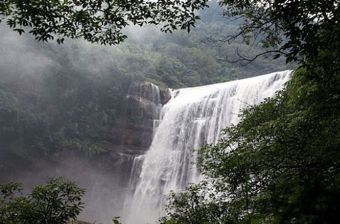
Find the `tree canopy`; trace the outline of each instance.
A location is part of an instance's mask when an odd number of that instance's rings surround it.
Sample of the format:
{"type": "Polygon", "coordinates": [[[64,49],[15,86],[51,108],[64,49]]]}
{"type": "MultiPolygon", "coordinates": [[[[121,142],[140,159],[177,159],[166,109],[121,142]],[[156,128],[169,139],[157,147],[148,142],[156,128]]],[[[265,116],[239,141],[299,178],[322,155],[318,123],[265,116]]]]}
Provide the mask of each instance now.
{"type": "MultiPolygon", "coordinates": [[[[208,180],[190,188],[185,192],[171,197],[168,216],[161,221],[168,224],[265,223],[277,223],[330,224],[340,219],[340,155],[339,151],[340,143],[340,44],[339,1],[318,0],[302,1],[278,0],[225,0],[221,4],[226,6],[226,13],[233,16],[241,16],[245,19],[239,34],[230,38],[240,36],[273,49],[268,51],[277,53],[277,57],[283,54],[288,61],[297,61],[301,67],[292,74],[292,79],[284,90],[280,92],[272,99],[267,99],[261,104],[243,111],[241,122],[235,126],[226,129],[225,134],[218,144],[205,146],[202,150],[201,161],[202,169],[208,180]]],[[[122,17],[126,23],[110,21],[108,35],[102,36],[106,28],[101,29],[106,20],[101,20],[102,16],[107,15],[99,10],[91,14],[91,8],[98,9],[94,1],[89,5],[77,5],[75,1],[51,1],[51,9],[57,9],[65,4],[71,8],[66,7],[67,14],[61,14],[60,20],[53,16],[59,12],[45,8],[40,4],[25,4],[21,1],[5,1],[0,4],[2,16],[6,16],[10,25],[15,29],[19,26],[27,26],[33,28],[29,31],[40,40],[47,40],[59,35],[73,38],[82,37],[90,41],[106,44],[105,40],[118,42],[124,38],[121,29],[132,21],[139,25],[145,24],[145,18],[152,18],[147,23],[160,24],[165,21],[164,30],[174,29],[173,25],[183,28],[189,28],[186,18],[196,19],[193,13],[185,14],[183,18],[173,16],[185,9],[198,9],[205,4],[201,1],[195,1],[193,5],[180,6],[190,1],[178,1],[138,2],[132,5],[138,7],[146,3],[148,10],[132,13],[132,8],[117,7],[122,12],[129,12],[122,17]],[[71,26],[66,22],[64,15],[72,15],[71,26]],[[35,5],[36,14],[24,14],[35,5]],[[49,31],[49,27],[56,28],[49,31]]],[[[107,8],[107,2],[100,2],[107,8]]]]}
{"type": "Polygon", "coordinates": [[[232,15],[242,15],[246,16],[239,35],[245,38],[260,38],[264,47],[279,47],[271,51],[286,56],[287,61],[297,61],[300,67],[292,73],[292,79],[282,91],[278,92],[274,98],[266,100],[259,105],[251,107],[241,113],[241,120],[239,124],[225,129],[223,136],[217,144],[204,146],[201,152],[201,167],[207,180],[189,188],[186,192],[171,196],[168,215],[161,223],[171,224],[214,223],[228,224],[255,223],[291,224],[295,223],[312,224],[330,224],[339,219],[340,209],[339,203],[340,193],[339,183],[340,173],[340,122],[339,111],[340,99],[340,48],[339,1],[288,1],[282,0],[266,1],[223,1],[227,5],[226,12],[232,15]]]}
{"type": "Polygon", "coordinates": [[[311,71],[304,68],[295,72],[286,89],[278,93],[274,98],[265,100],[261,105],[251,107],[243,112],[241,122],[237,125],[224,130],[224,135],[216,145],[208,145],[202,148],[201,163],[203,173],[208,181],[204,181],[195,186],[191,186],[186,192],[172,195],[170,202],[168,216],[161,222],[167,224],[174,223],[178,224],[201,223],[221,224],[230,223],[236,224],[247,223],[279,223],[330,224],[339,219],[340,209],[339,205],[340,191],[340,157],[339,148],[340,144],[339,89],[339,75],[332,77],[329,89],[325,89],[322,82],[310,79],[311,71]]]}
{"type": "Polygon", "coordinates": [[[260,41],[264,47],[277,47],[272,51],[277,53],[276,58],[282,54],[285,55],[288,61],[302,61],[306,59],[320,57],[319,49],[332,49],[328,43],[332,41],[332,35],[338,32],[340,11],[338,0],[318,0],[300,1],[278,0],[266,0],[262,1],[254,0],[225,0],[220,3],[227,6],[225,12],[228,15],[245,18],[245,22],[241,26],[241,31],[237,36],[241,36],[245,38],[253,37],[255,41],[260,41]]]}
{"type": "Polygon", "coordinates": [[[84,194],[84,190],[78,187],[75,183],[63,180],[62,178],[51,178],[46,185],[38,185],[34,187],[31,194],[23,195],[20,184],[12,183],[0,185],[0,224],[42,224],[46,223],[53,224],[65,224],[76,219],[83,207],[82,197],[84,194]]]}
{"type": "Polygon", "coordinates": [[[50,1],[30,0],[2,0],[0,3],[0,21],[6,21],[7,25],[21,34],[26,31],[34,35],[36,39],[44,41],[55,39],[58,43],[62,43],[65,37],[70,38],[79,38],[81,37],[90,42],[105,44],[117,44],[126,38],[123,29],[130,25],[137,25],[141,26],[147,24],[161,25],[161,31],[170,32],[176,29],[183,29],[190,30],[194,25],[195,21],[198,17],[196,11],[207,6],[207,0],[160,0],[156,1],[140,0],[136,1],[126,0],[57,0],[50,1]]]}

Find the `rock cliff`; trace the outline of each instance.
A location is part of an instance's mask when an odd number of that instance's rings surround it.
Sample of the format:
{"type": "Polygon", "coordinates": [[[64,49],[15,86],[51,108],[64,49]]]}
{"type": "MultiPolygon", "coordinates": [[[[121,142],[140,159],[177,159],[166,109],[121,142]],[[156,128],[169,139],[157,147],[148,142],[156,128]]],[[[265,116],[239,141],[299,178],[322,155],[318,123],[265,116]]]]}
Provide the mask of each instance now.
{"type": "Polygon", "coordinates": [[[129,177],[133,162],[134,157],[144,153],[150,146],[155,125],[159,117],[160,108],[170,99],[170,91],[166,88],[159,87],[149,82],[142,81],[140,82],[132,82],[128,87],[121,102],[121,107],[115,122],[108,128],[98,135],[103,135],[98,141],[104,140],[109,143],[106,150],[97,154],[90,155],[81,149],[77,149],[67,148],[59,150],[57,154],[49,157],[37,154],[32,161],[20,160],[14,160],[13,156],[7,159],[12,162],[10,165],[0,164],[3,175],[0,175],[0,183],[14,181],[23,183],[25,188],[29,189],[34,185],[44,183],[48,177],[57,176],[62,176],[75,182],[86,189],[85,201],[86,205],[83,213],[80,217],[85,220],[101,222],[105,224],[109,222],[113,216],[119,215],[119,211],[123,205],[124,195],[129,192],[128,185],[129,177]]]}

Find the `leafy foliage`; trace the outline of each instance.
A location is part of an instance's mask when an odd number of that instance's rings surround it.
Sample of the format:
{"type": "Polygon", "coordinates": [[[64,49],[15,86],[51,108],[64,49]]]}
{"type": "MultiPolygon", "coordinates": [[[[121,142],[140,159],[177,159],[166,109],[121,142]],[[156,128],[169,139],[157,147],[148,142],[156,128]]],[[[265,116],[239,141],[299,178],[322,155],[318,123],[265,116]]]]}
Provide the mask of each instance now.
{"type": "Polygon", "coordinates": [[[74,183],[66,181],[60,178],[51,178],[46,185],[39,185],[34,187],[31,194],[27,195],[23,195],[21,192],[22,189],[19,184],[10,184],[0,185],[0,224],[43,224],[47,223],[52,224],[66,224],[68,221],[75,220],[83,207],[82,197],[85,191],[74,184],[74,183]]]}
{"type": "Polygon", "coordinates": [[[178,194],[174,193],[174,192],[170,194],[169,199],[169,204],[167,208],[168,216],[161,218],[160,223],[163,224],[181,224],[185,223],[198,224],[221,223],[220,217],[223,213],[221,205],[216,203],[219,199],[218,197],[213,199],[206,196],[214,197],[211,191],[209,194],[209,189],[206,182],[203,182],[197,185],[192,185],[188,187],[186,191],[178,194]]]}
{"type": "Polygon", "coordinates": [[[153,1],[146,1],[142,0],[136,1],[125,0],[121,1],[104,0],[85,0],[39,1],[35,0],[27,1],[3,0],[0,4],[0,21],[5,20],[8,26],[12,28],[20,34],[27,30],[39,40],[45,41],[56,39],[58,43],[62,43],[65,38],[83,38],[88,41],[93,43],[110,44],[118,44],[127,37],[122,31],[124,27],[132,24],[141,26],[147,24],[161,24],[163,31],[168,32],[179,28],[190,30],[198,18],[195,14],[196,11],[207,6],[207,0],[196,1],[186,0],[185,1],[179,0],[171,1],[167,0],[153,1]]]}
{"type": "MultiPolygon", "coordinates": [[[[43,44],[26,38],[20,38],[30,50],[54,63],[47,66],[31,57],[25,52],[19,52],[18,61],[22,59],[26,63],[19,66],[13,61],[15,68],[3,64],[0,73],[0,149],[1,170],[7,169],[11,170],[22,165],[26,166],[25,161],[32,162],[41,157],[57,159],[61,151],[71,149],[76,150],[91,156],[108,152],[119,139],[112,132],[112,128],[120,128],[120,122],[125,115],[125,99],[129,86],[133,81],[144,80],[150,81],[159,85],[174,88],[207,84],[243,78],[277,70],[287,69],[282,60],[275,62],[269,59],[261,58],[256,62],[245,67],[238,63],[228,63],[224,58],[226,54],[231,58],[237,48],[255,55],[261,51],[258,47],[251,48],[238,40],[230,45],[216,45],[207,40],[207,34],[211,34],[217,38],[221,38],[226,35],[230,35],[237,30],[238,23],[229,22],[221,15],[222,11],[216,2],[211,2],[209,10],[200,12],[201,19],[197,24],[197,28],[193,29],[189,35],[185,31],[167,35],[153,29],[140,30],[140,36],[131,38],[125,43],[113,48],[70,41],[60,46],[52,43],[43,44]],[[42,71],[31,69],[30,63],[43,67],[42,71]],[[16,68],[27,64],[27,70],[21,70],[17,72],[16,68]],[[226,27],[221,31],[222,26],[226,27]]],[[[8,54],[12,54],[15,49],[9,49],[8,54]]],[[[2,57],[6,57],[7,53],[3,53],[2,57]]]]}
{"type": "MultiPolygon", "coordinates": [[[[204,196],[205,200],[197,202],[195,194],[197,190],[191,187],[188,191],[174,196],[170,202],[170,212],[166,219],[180,223],[201,223],[193,218],[192,213],[204,216],[199,219],[204,223],[304,223],[308,224],[325,223],[332,223],[339,218],[340,174],[340,155],[339,151],[340,123],[339,98],[333,96],[339,94],[339,90],[330,94],[329,90],[320,90],[322,82],[309,79],[310,73],[304,68],[296,72],[285,90],[278,93],[275,98],[266,100],[260,105],[251,107],[243,112],[241,122],[237,125],[226,129],[224,137],[215,145],[208,145],[202,149],[202,166],[204,175],[209,177],[208,184],[201,184],[197,187],[204,196]],[[205,222],[211,212],[206,206],[211,204],[215,206],[212,221],[205,222]],[[192,205],[195,200],[198,204],[183,212],[181,208],[192,205]],[[203,207],[203,211],[196,209],[203,207]],[[178,202],[185,198],[183,203],[178,202]],[[191,219],[183,219],[189,216],[191,219]]],[[[335,86],[339,81],[339,75],[332,79],[335,86]]]]}
{"type": "MultiPolygon", "coordinates": [[[[337,1],[224,1],[224,4],[229,4],[228,12],[234,15],[245,14],[247,18],[241,29],[240,35],[246,38],[252,31],[255,35],[262,34],[264,46],[280,45],[277,52],[285,55],[288,61],[298,61],[301,65],[294,73],[291,80],[283,91],[278,92],[274,98],[265,100],[261,105],[250,107],[241,114],[241,122],[235,126],[226,129],[222,138],[218,144],[205,146],[202,150],[202,169],[208,180],[208,184],[201,184],[197,186],[206,198],[193,208],[202,207],[212,202],[216,207],[211,223],[294,223],[315,224],[319,223],[330,224],[339,219],[340,209],[339,204],[340,148],[340,88],[340,67],[339,5],[337,1]],[[282,31],[287,37],[286,42],[281,39],[282,31]]],[[[198,223],[193,219],[182,219],[193,212],[203,216],[201,220],[206,220],[210,212],[205,213],[195,209],[188,210],[183,213],[179,209],[189,205],[195,197],[190,193],[196,193],[190,187],[187,192],[174,195],[170,203],[171,210],[165,220],[176,223],[198,223]],[[183,204],[175,203],[184,196],[188,196],[183,204]]]]}
{"type": "Polygon", "coordinates": [[[255,0],[225,0],[220,3],[227,6],[225,13],[230,16],[234,16],[245,15],[245,21],[241,26],[241,31],[237,36],[242,36],[246,40],[252,39],[256,42],[260,41],[264,47],[277,47],[272,51],[277,53],[275,57],[279,57],[282,53],[286,57],[287,61],[297,61],[301,62],[305,60],[320,57],[320,49],[331,49],[329,45],[329,41],[326,37],[331,37],[335,31],[334,29],[338,24],[340,14],[339,2],[336,0],[312,0],[308,1],[270,0],[261,1],[255,0]]]}

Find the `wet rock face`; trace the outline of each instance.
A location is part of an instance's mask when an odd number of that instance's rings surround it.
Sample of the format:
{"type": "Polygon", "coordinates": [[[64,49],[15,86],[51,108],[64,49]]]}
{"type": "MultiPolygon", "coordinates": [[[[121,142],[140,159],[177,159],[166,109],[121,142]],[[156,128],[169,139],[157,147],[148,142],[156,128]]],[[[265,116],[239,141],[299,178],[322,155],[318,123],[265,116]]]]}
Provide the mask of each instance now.
{"type": "Polygon", "coordinates": [[[163,105],[167,103],[171,98],[171,94],[169,89],[167,88],[161,88],[160,94],[161,98],[161,102],[163,105]]]}
{"type": "Polygon", "coordinates": [[[161,88],[149,82],[133,82],[129,87],[122,108],[123,112],[117,121],[112,127],[111,133],[107,133],[110,135],[112,146],[108,153],[102,155],[97,164],[105,164],[109,167],[104,170],[112,170],[112,172],[117,173],[121,184],[127,187],[134,158],[139,155],[143,154],[147,151],[151,144],[155,123],[159,119],[161,107],[171,98],[169,89],[165,88],[161,88]],[[103,160],[103,158],[109,159],[109,162],[103,160]]]}
{"type": "Polygon", "coordinates": [[[154,103],[158,103],[157,100],[160,100],[160,103],[164,105],[166,103],[170,100],[171,97],[170,92],[168,88],[158,86],[150,82],[144,81],[142,82],[134,82],[130,84],[128,91],[128,96],[133,96],[137,97],[154,102],[154,103]],[[155,98],[157,93],[155,92],[157,88],[159,89],[160,99],[155,98]]]}
{"type": "Polygon", "coordinates": [[[123,205],[125,195],[129,193],[129,179],[133,161],[136,155],[144,154],[148,149],[151,143],[153,135],[154,120],[159,119],[159,114],[161,107],[171,98],[170,91],[166,88],[161,88],[149,82],[132,82],[126,92],[126,96],[122,100],[121,111],[118,115],[117,121],[107,130],[102,133],[105,140],[110,143],[108,150],[99,154],[93,155],[88,155],[82,151],[74,150],[61,150],[55,158],[47,159],[42,155],[31,161],[21,160],[19,156],[12,165],[0,164],[0,168],[7,165],[9,168],[3,176],[0,176],[0,183],[11,182],[21,182],[25,183],[25,189],[30,189],[32,186],[46,182],[46,177],[61,176],[76,182],[80,186],[86,189],[86,193],[85,198],[86,206],[80,218],[83,220],[89,220],[91,224],[96,220],[102,223],[109,223],[113,215],[118,214],[123,205]]]}
{"type": "Polygon", "coordinates": [[[154,125],[154,121],[159,119],[161,107],[167,102],[168,102],[171,97],[169,89],[160,87],[150,82],[134,82],[130,84],[125,98],[124,113],[112,130],[112,135],[115,136],[118,141],[115,143],[120,146],[118,147],[126,150],[122,153],[135,154],[142,154],[148,149],[151,143],[152,139],[154,125]]]}
{"type": "Polygon", "coordinates": [[[128,95],[127,97],[126,95],[127,105],[127,113],[128,117],[132,119],[132,120],[137,117],[140,118],[145,118],[152,119],[156,118],[155,110],[158,105],[153,101],[148,100],[148,99],[137,96],[132,95],[128,95]]]}

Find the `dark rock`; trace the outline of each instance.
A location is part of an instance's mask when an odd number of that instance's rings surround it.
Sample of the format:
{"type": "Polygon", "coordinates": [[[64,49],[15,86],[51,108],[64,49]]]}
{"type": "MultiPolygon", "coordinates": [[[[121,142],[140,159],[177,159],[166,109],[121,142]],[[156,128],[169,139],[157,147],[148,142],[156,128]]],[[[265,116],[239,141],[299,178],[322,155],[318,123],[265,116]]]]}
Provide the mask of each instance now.
{"type": "MultiPolygon", "coordinates": [[[[149,82],[133,82],[127,90],[126,96],[122,101],[122,107],[117,119],[111,126],[108,132],[107,129],[100,134],[101,138],[110,145],[108,150],[95,154],[90,155],[80,149],[67,148],[58,150],[58,153],[52,158],[46,158],[42,155],[38,155],[31,161],[24,160],[18,156],[15,157],[15,164],[13,163],[0,178],[0,183],[5,182],[23,182],[25,189],[30,189],[32,186],[46,182],[46,177],[61,176],[76,182],[80,186],[86,189],[85,201],[86,205],[84,212],[79,219],[88,220],[98,220],[104,223],[108,223],[112,216],[118,214],[123,205],[124,196],[129,189],[130,174],[132,169],[133,162],[136,156],[143,154],[147,151],[152,141],[154,120],[159,119],[159,112],[162,105],[168,102],[171,97],[169,89],[165,88],[160,88],[149,82]]],[[[0,158],[6,160],[6,155],[1,154],[0,158]]],[[[6,164],[0,163],[0,169],[6,164]]],[[[57,117],[57,113],[51,113],[57,117]]]]}
{"type": "Polygon", "coordinates": [[[148,100],[156,103],[155,94],[155,88],[160,88],[154,84],[150,82],[142,81],[144,82],[134,82],[130,84],[128,91],[128,95],[135,96],[141,98],[145,100],[148,100]]]}
{"type": "Polygon", "coordinates": [[[144,81],[142,82],[134,82],[129,86],[126,98],[125,111],[124,116],[120,120],[121,124],[114,127],[112,131],[114,135],[119,135],[120,143],[121,147],[126,149],[130,148],[138,148],[138,154],[148,149],[152,140],[154,120],[159,120],[159,114],[162,104],[165,104],[171,97],[169,89],[165,88],[161,88],[149,82],[144,81]]]}
{"type": "Polygon", "coordinates": [[[167,103],[171,98],[171,94],[169,89],[167,88],[160,87],[160,88],[161,104],[163,105],[167,103]]]}

